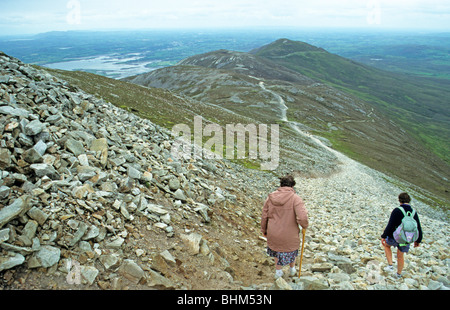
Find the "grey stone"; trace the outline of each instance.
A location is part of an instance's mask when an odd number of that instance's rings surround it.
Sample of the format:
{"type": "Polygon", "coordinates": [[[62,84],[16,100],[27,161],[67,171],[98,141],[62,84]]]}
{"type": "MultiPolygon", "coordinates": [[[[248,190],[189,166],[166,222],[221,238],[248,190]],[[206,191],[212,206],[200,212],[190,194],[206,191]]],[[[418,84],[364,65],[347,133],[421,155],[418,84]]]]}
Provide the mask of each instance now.
{"type": "Polygon", "coordinates": [[[9,106],[0,106],[0,114],[10,115],[15,116],[19,116],[23,117],[28,118],[29,114],[30,113],[26,110],[21,108],[16,108],[9,106]]]}
{"type": "Polygon", "coordinates": [[[134,261],[130,259],[126,259],[122,264],[119,269],[119,272],[126,278],[131,281],[135,283],[137,283],[143,278],[145,274],[141,267],[134,261]]]}
{"type": "Polygon", "coordinates": [[[89,184],[86,184],[82,186],[77,186],[73,188],[71,192],[72,196],[76,198],[81,199],[85,198],[90,190],[89,184]]]}
{"type": "MultiPolygon", "coordinates": [[[[0,83],[4,84],[8,84],[10,79],[10,76],[8,75],[0,75],[0,83]]],[[[2,111],[0,108],[0,113],[2,113],[2,111]]]]}
{"type": "Polygon", "coordinates": [[[118,158],[114,158],[110,159],[110,162],[115,166],[120,166],[127,162],[126,161],[123,157],[116,157],[118,158]]]}
{"type": "Polygon", "coordinates": [[[22,155],[24,160],[29,163],[31,164],[38,163],[42,163],[43,161],[42,155],[33,147],[25,151],[22,155]]]}
{"type": "Polygon", "coordinates": [[[96,175],[97,175],[97,168],[88,166],[78,166],[77,169],[78,175],[78,179],[83,182],[90,179],[96,175]]]}
{"type": "Polygon", "coordinates": [[[65,143],[65,147],[76,156],[78,156],[86,152],[85,151],[83,144],[79,141],[72,138],[69,138],[65,143]]]}
{"type": "Polygon", "coordinates": [[[25,256],[26,255],[31,254],[33,251],[34,250],[28,247],[24,247],[11,244],[5,242],[1,244],[1,248],[2,248],[7,251],[14,252],[16,252],[25,256]]]}
{"type": "Polygon", "coordinates": [[[150,287],[162,288],[169,289],[175,289],[175,285],[172,281],[155,271],[150,269],[148,272],[147,281],[147,285],[150,287]]]}
{"type": "Polygon", "coordinates": [[[52,266],[59,262],[61,252],[59,248],[53,246],[45,245],[41,247],[39,251],[35,253],[35,256],[40,263],[41,267],[47,268],[52,266]]]}
{"type": "Polygon", "coordinates": [[[51,137],[49,132],[44,130],[45,131],[43,131],[38,134],[34,136],[33,137],[35,142],[41,140],[44,142],[50,141],[50,139],[51,137]]]}
{"type": "Polygon", "coordinates": [[[147,211],[154,213],[158,215],[164,215],[168,213],[168,210],[164,209],[164,208],[154,204],[148,204],[147,207],[147,211]]]}
{"type": "Polygon", "coordinates": [[[4,228],[6,229],[1,229],[0,232],[0,244],[8,240],[9,240],[10,236],[9,238],[10,229],[8,228],[4,228]]]}
{"type": "Polygon", "coordinates": [[[86,280],[89,285],[92,285],[94,282],[99,272],[94,266],[81,266],[80,268],[81,276],[86,280]]]}
{"type": "Polygon", "coordinates": [[[188,253],[192,255],[198,254],[200,251],[200,243],[202,239],[201,235],[197,233],[192,233],[188,235],[184,234],[180,234],[181,239],[183,240],[188,249],[188,253]]]}
{"type": "Polygon", "coordinates": [[[313,264],[311,267],[311,271],[316,272],[328,272],[332,269],[333,265],[329,263],[316,263],[318,264],[313,264]]]}
{"type": "Polygon", "coordinates": [[[347,257],[342,256],[334,254],[330,252],[330,253],[327,254],[329,259],[332,261],[337,262],[351,263],[351,260],[347,257]]]}
{"type": "Polygon", "coordinates": [[[32,240],[35,236],[38,226],[38,222],[33,220],[29,220],[25,226],[22,231],[22,235],[26,236],[28,239],[32,240]]]}
{"type": "Polygon", "coordinates": [[[36,207],[32,207],[28,212],[27,214],[33,219],[35,220],[42,226],[45,222],[49,216],[49,215],[40,209],[36,207]]]}
{"type": "Polygon", "coordinates": [[[82,154],[78,156],[78,160],[81,166],[89,166],[89,162],[88,158],[86,154],[82,154]]]}
{"type": "Polygon", "coordinates": [[[8,197],[10,192],[10,188],[7,186],[3,186],[5,185],[1,186],[0,187],[0,199],[4,199],[8,197]]]}
{"type": "Polygon", "coordinates": [[[76,122],[72,122],[72,125],[75,125],[79,127],[79,130],[72,131],[68,132],[68,133],[70,137],[77,141],[80,139],[84,140],[87,145],[90,145],[93,140],[95,140],[95,137],[92,135],[86,132],[82,126],[78,123],[76,122]]]}
{"type": "Polygon", "coordinates": [[[105,247],[111,249],[117,249],[121,248],[121,247],[125,240],[123,238],[119,237],[114,240],[106,244],[105,247]]]}
{"type": "Polygon", "coordinates": [[[103,191],[109,192],[113,192],[117,190],[117,184],[113,182],[105,182],[100,185],[100,189],[103,191]]]}
{"type": "Polygon", "coordinates": [[[90,147],[90,150],[93,151],[97,152],[98,151],[102,151],[108,148],[107,139],[105,138],[101,138],[99,139],[93,140],[90,147]]]}
{"type": "Polygon", "coordinates": [[[10,269],[16,266],[23,264],[25,260],[25,257],[22,255],[17,253],[16,252],[14,256],[0,256],[0,272],[4,270],[10,269]]]}
{"type": "Polygon", "coordinates": [[[33,148],[42,156],[44,155],[47,149],[47,144],[41,140],[39,140],[34,146],[33,148]]]}
{"type": "Polygon", "coordinates": [[[86,241],[80,241],[78,245],[79,249],[83,251],[84,252],[91,252],[92,250],[90,243],[86,241]]]}
{"type": "Polygon", "coordinates": [[[33,143],[33,139],[27,136],[23,133],[21,132],[19,135],[18,140],[20,144],[24,147],[32,147],[34,142],[33,143]]]}
{"type": "Polygon", "coordinates": [[[82,240],[90,240],[98,237],[100,233],[100,229],[96,226],[95,225],[91,225],[88,229],[85,234],[82,238],[82,240]]]}
{"type": "Polygon", "coordinates": [[[339,262],[335,264],[342,270],[348,274],[351,274],[357,271],[355,267],[350,263],[339,262]]]}
{"type": "Polygon", "coordinates": [[[29,210],[27,209],[32,206],[29,205],[30,197],[25,195],[19,198],[15,199],[13,203],[5,207],[0,210],[0,228],[1,228],[6,224],[21,214],[22,214],[29,210]]]}
{"type": "Polygon", "coordinates": [[[100,262],[102,263],[106,270],[111,269],[109,268],[114,268],[118,266],[120,262],[120,255],[115,253],[112,254],[102,255],[99,257],[100,262]]]}
{"type": "Polygon", "coordinates": [[[348,274],[344,273],[330,273],[326,276],[328,276],[328,278],[334,282],[338,283],[348,281],[350,280],[350,276],[348,274]]]}
{"type": "Polygon", "coordinates": [[[427,287],[429,288],[427,289],[434,290],[438,290],[442,288],[443,287],[443,283],[437,281],[431,280],[430,280],[427,287]]]}
{"type": "Polygon", "coordinates": [[[326,281],[326,280],[319,279],[311,276],[303,276],[297,280],[302,283],[305,290],[323,290],[328,289],[328,285],[326,281]]]}
{"type": "Polygon", "coordinates": [[[274,286],[273,289],[276,290],[293,290],[292,286],[291,286],[281,277],[280,277],[274,282],[274,286]]]}
{"type": "Polygon", "coordinates": [[[185,201],[186,201],[186,197],[183,191],[184,190],[179,189],[174,192],[173,197],[178,200],[185,201]]]}
{"type": "Polygon", "coordinates": [[[344,281],[342,282],[341,282],[335,286],[336,289],[341,290],[355,290],[354,286],[349,282],[351,281],[344,281]]]}
{"type": "Polygon", "coordinates": [[[45,128],[45,124],[40,122],[39,120],[33,120],[26,125],[24,129],[24,133],[29,136],[33,136],[38,134],[42,132],[45,128]]]}
{"type": "Polygon", "coordinates": [[[164,260],[167,264],[173,267],[177,266],[176,265],[176,261],[175,259],[168,250],[166,250],[162,252],[161,251],[160,255],[164,260]]]}
{"type": "Polygon", "coordinates": [[[88,228],[87,224],[86,224],[83,222],[81,222],[78,227],[78,229],[77,231],[69,243],[69,246],[74,246],[77,242],[81,240],[81,239],[84,235],[86,232],[88,228]]]}
{"type": "Polygon", "coordinates": [[[120,211],[123,216],[128,220],[131,220],[132,219],[130,214],[125,204],[122,204],[120,208],[120,211]]]}
{"type": "Polygon", "coordinates": [[[52,115],[48,117],[47,116],[46,122],[50,123],[51,124],[56,124],[60,121],[61,121],[63,117],[62,116],[59,112],[58,114],[52,115]]]}
{"type": "Polygon", "coordinates": [[[196,203],[196,205],[194,209],[194,211],[198,212],[202,217],[205,222],[208,223],[211,221],[211,220],[208,214],[209,207],[206,205],[200,203],[196,203]]]}
{"type": "Polygon", "coordinates": [[[170,179],[168,184],[170,189],[170,190],[175,191],[179,189],[181,185],[179,180],[177,178],[174,178],[170,179]]]}
{"type": "Polygon", "coordinates": [[[8,167],[11,163],[11,154],[9,150],[5,148],[0,148],[0,169],[4,169],[8,167]]]}
{"type": "Polygon", "coordinates": [[[30,168],[35,172],[36,176],[40,177],[47,176],[53,180],[57,180],[61,177],[60,176],[53,166],[43,163],[39,163],[35,164],[30,164],[30,168]]]}
{"type": "Polygon", "coordinates": [[[142,175],[140,171],[131,166],[129,166],[127,172],[128,172],[128,176],[131,178],[136,179],[140,179],[142,175]]]}

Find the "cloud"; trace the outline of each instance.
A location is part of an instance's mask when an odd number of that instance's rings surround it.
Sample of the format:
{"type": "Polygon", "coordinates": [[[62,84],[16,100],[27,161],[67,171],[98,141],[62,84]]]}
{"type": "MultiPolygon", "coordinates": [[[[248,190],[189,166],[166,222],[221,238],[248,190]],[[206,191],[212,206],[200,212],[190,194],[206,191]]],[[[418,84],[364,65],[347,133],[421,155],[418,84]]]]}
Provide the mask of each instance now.
{"type": "Polygon", "coordinates": [[[399,28],[418,27],[416,26],[450,29],[450,0],[318,0],[314,1],[296,0],[167,0],[128,0],[124,1],[104,0],[41,0],[37,1],[15,0],[2,0],[0,15],[0,33],[15,30],[38,32],[53,30],[86,29],[137,28],[200,27],[277,26],[304,27],[367,27],[371,26],[399,28]],[[68,7],[68,3],[79,3],[80,23],[69,23],[75,8],[72,6],[68,7]],[[379,23],[371,24],[367,22],[378,13],[379,23]]]}

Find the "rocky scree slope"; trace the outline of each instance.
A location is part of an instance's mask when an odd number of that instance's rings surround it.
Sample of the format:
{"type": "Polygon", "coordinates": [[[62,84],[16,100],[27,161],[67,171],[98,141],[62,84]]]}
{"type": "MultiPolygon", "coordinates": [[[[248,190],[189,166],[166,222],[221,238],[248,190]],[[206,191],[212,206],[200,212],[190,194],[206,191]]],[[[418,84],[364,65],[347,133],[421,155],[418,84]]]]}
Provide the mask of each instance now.
{"type": "MultiPolygon", "coordinates": [[[[448,290],[450,286],[449,271],[450,263],[448,247],[450,241],[448,237],[449,230],[448,217],[444,214],[417,200],[420,194],[408,189],[413,198],[412,205],[419,214],[424,234],[424,238],[420,246],[416,248],[412,247],[405,257],[405,266],[400,280],[393,277],[394,273],[386,272],[383,269],[387,264],[380,240],[380,236],[386,225],[392,210],[398,204],[397,196],[406,187],[393,186],[392,179],[329,148],[339,159],[341,169],[336,173],[325,178],[297,179],[297,187],[304,200],[308,202],[308,207],[311,225],[307,232],[302,279],[294,281],[301,284],[301,288],[312,289],[338,289],[351,290],[355,289],[382,290],[400,289],[405,290],[448,290]]],[[[394,254],[394,269],[396,270],[395,249],[394,254]]],[[[295,288],[295,284],[290,285],[295,288]]]]}
{"type": "Polygon", "coordinates": [[[0,118],[1,122],[0,159],[0,271],[2,288],[33,289],[121,289],[128,288],[151,289],[237,289],[242,286],[265,281],[264,268],[258,269],[266,260],[265,253],[249,254],[262,243],[257,227],[262,197],[275,186],[272,175],[255,171],[248,171],[232,163],[194,159],[185,162],[175,161],[170,157],[171,135],[167,130],[82,91],[51,75],[1,53],[0,58],[0,118]]]}

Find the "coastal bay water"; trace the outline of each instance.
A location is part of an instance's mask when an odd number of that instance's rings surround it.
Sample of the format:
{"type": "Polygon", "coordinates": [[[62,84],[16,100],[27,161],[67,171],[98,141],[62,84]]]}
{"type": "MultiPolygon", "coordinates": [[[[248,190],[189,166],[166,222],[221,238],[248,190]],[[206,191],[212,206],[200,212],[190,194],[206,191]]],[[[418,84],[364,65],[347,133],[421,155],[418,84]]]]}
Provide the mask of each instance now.
{"type": "Polygon", "coordinates": [[[158,61],[149,61],[143,60],[144,57],[139,53],[133,53],[124,55],[114,54],[110,54],[88,57],[83,57],[78,59],[67,61],[52,63],[43,66],[53,69],[58,69],[71,71],[78,70],[91,72],[113,78],[118,78],[118,79],[129,76],[148,72],[159,67],[148,68],[148,65],[158,61]]]}

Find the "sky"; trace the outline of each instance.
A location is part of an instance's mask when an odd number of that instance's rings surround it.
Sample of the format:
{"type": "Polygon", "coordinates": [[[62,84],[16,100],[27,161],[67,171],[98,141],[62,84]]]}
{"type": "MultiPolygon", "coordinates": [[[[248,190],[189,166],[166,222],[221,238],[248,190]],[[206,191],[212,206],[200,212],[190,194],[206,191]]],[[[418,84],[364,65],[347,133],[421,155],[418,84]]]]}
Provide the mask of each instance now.
{"type": "Polygon", "coordinates": [[[149,0],[128,0],[124,1],[110,0],[0,0],[0,35],[32,34],[53,31],[82,30],[152,29],[181,28],[222,28],[257,27],[288,27],[372,29],[430,30],[450,31],[450,0],[315,0],[311,1],[297,0],[149,0]]]}

